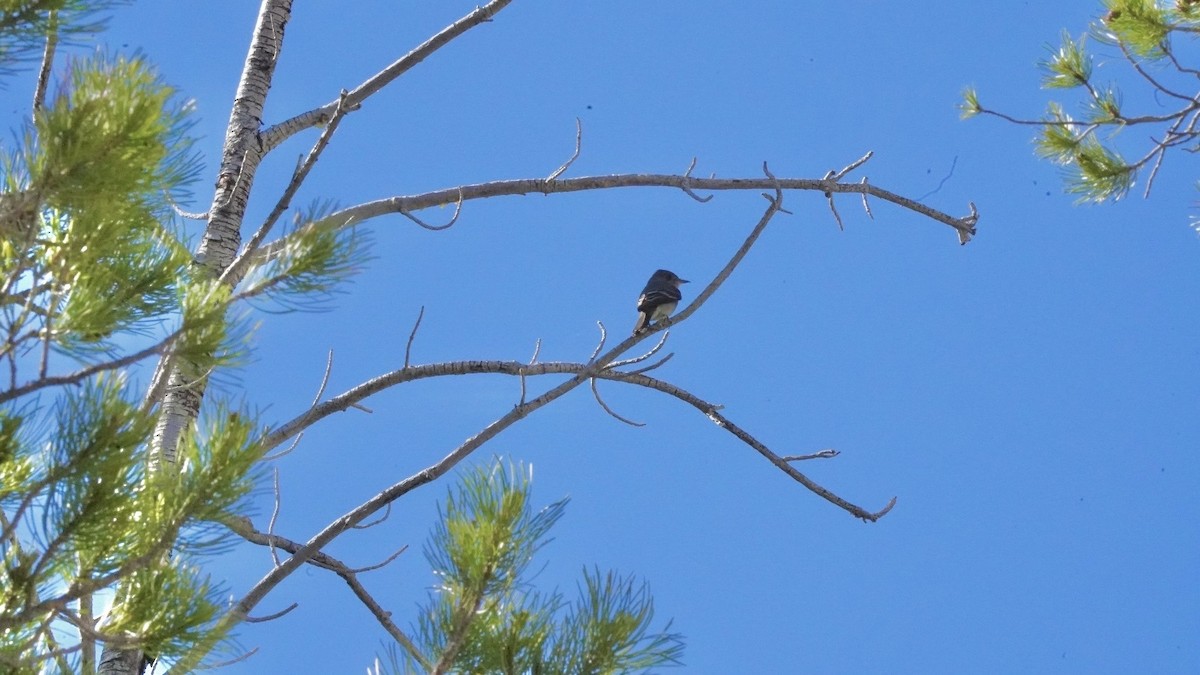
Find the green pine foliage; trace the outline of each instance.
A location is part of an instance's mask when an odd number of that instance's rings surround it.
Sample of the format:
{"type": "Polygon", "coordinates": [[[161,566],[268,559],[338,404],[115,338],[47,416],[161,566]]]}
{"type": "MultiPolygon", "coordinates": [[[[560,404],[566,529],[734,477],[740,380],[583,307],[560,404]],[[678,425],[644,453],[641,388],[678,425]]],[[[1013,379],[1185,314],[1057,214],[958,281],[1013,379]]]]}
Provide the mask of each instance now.
{"type": "MultiPolygon", "coordinates": [[[[60,44],[77,44],[103,30],[105,13],[113,7],[124,3],[129,0],[0,0],[0,77],[10,76],[31,65],[41,57],[47,34],[55,33],[60,44]]],[[[0,78],[0,89],[5,83],[0,78]]]]}
{"type": "MultiPolygon", "coordinates": [[[[1058,47],[1048,47],[1048,56],[1040,62],[1043,88],[1079,92],[1079,117],[1069,115],[1063,102],[1050,102],[1046,114],[1035,120],[1019,119],[983,106],[975,89],[966,90],[960,108],[963,117],[993,115],[1017,124],[1038,126],[1042,129],[1035,140],[1037,153],[1063,168],[1066,191],[1085,201],[1101,202],[1120,199],[1142,178],[1148,196],[1154,177],[1170,150],[1178,148],[1193,152],[1200,150],[1200,134],[1191,118],[1200,102],[1192,87],[1197,70],[1182,59],[1175,46],[1191,42],[1200,28],[1200,3],[1196,0],[1102,0],[1103,13],[1093,25],[1089,34],[1075,39],[1065,32],[1058,47]],[[1110,81],[1100,81],[1088,37],[1101,46],[1108,77],[1122,61],[1134,75],[1126,89],[1133,92],[1147,114],[1127,113],[1123,89],[1110,81]],[[1152,145],[1133,160],[1125,158],[1131,143],[1118,135],[1130,126],[1147,126],[1152,145]],[[1117,146],[1123,141],[1126,153],[1117,146]]],[[[1148,134],[1137,134],[1137,144],[1148,134]]]]}
{"type": "MultiPolygon", "coordinates": [[[[205,397],[198,426],[183,433],[174,465],[154,470],[149,460],[159,408],[146,396],[156,358],[185,362],[206,380],[247,358],[252,331],[246,299],[261,294],[284,308],[303,307],[335,291],[366,259],[364,240],[322,224],[323,212],[301,213],[283,254],[262,265],[260,293],[243,292],[198,272],[171,205],[197,176],[199,165],[189,137],[191,107],[143,58],[102,54],[61,60],[43,105],[29,112],[25,126],[0,146],[0,368],[0,584],[0,672],[74,671],[99,644],[136,649],[168,662],[200,644],[219,644],[220,588],[203,573],[203,559],[230,544],[230,532],[221,523],[246,511],[245,498],[256,483],[262,429],[244,405],[229,405],[218,392],[205,397]]],[[[119,2],[0,0],[0,76],[35,66],[49,35],[55,35],[60,49],[101,29],[103,11],[119,2]]]]}
{"type": "MultiPolygon", "coordinates": [[[[93,672],[99,647],[152,656],[164,664],[201,662],[236,622],[204,568],[205,559],[231,544],[228,523],[244,518],[247,496],[257,483],[264,431],[248,408],[212,391],[203,398],[197,423],[184,429],[171,463],[162,462],[153,440],[161,418],[153,363],[181,364],[209,389],[221,371],[242,363],[251,350],[253,310],[320,309],[369,258],[367,238],[333,219],[329,201],[298,212],[292,228],[245,260],[244,278],[216,278],[195,261],[171,205],[197,176],[199,166],[189,136],[191,108],[144,58],[102,54],[64,60],[49,81],[59,83],[31,106],[25,125],[0,150],[0,522],[0,672],[93,672]]],[[[677,664],[683,648],[680,635],[653,627],[653,602],[646,585],[610,572],[585,569],[576,599],[532,589],[527,570],[565,510],[565,499],[537,510],[531,505],[529,472],[498,463],[467,473],[449,496],[425,552],[439,581],[395,667],[421,671],[511,673],[624,673],[677,664]]],[[[47,42],[66,46],[100,31],[103,11],[120,2],[101,0],[0,0],[0,77],[36,65],[47,42]]]]}
{"type": "Polygon", "coordinates": [[[424,551],[438,581],[428,601],[420,608],[413,645],[406,645],[401,658],[392,647],[392,666],[400,672],[446,672],[516,674],[535,673],[626,673],[679,664],[683,646],[681,635],[669,632],[670,622],[659,632],[652,631],[653,601],[647,586],[614,573],[585,570],[577,598],[571,603],[556,591],[545,595],[532,588],[526,574],[536,553],[549,542],[548,533],[563,515],[567,499],[536,509],[531,504],[532,471],[498,461],[463,472],[459,485],[451,489],[424,551]]]}

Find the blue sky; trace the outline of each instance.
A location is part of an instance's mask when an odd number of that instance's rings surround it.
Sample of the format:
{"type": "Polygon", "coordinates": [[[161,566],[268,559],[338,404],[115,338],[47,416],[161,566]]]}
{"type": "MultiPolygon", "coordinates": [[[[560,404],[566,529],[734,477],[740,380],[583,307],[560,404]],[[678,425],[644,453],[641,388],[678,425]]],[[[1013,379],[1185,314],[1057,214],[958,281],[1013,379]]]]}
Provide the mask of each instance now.
{"type": "MultiPolygon", "coordinates": [[[[799,467],[824,486],[871,509],[897,496],[896,509],[876,524],[862,524],[803,489],[693,410],[655,393],[603,383],[607,404],[648,426],[634,429],[608,417],[582,388],[502,434],[474,459],[498,455],[533,464],[538,501],[572,497],[537,583],[571,592],[583,566],[615,569],[650,581],[660,617],[687,637],[686,672],[1178,673],[1200,670],[1199,426],[1200,240],[1188,221],[1198,214],[1191,155],[1170,155],[1148,201],[1135,192],[1116,205],[1079,205],[1063,193],[1058,170],[1034,157],[1030,130],[991,119],[960,121],[956,107],[965,86],[977,86],[985,105],[1033,118],[1045,108],[1035,63],[1064,28],[1078,35],[1100,8],[1093,0],[1009,3],[515,1],[511,7],[435,55],[348,117],[296,203],[328,198],[342,205],[486,180],[547,176],[572,153],[576,116],[583,123],[583,152],[566,176],[634,172],[679,173],[697,156],[696,175],[757,176],[765,159],[778,176],[818,178],[872,150],[876,156],[855,176],[961,216],[973,200],[981,213],[976,240],[961,248],[950,228],[877,201],[870,221],[851,197],[838,201],[846,231],[839,231],[819,193],[787,193],[786,208],[719,294],[670,336],[674,358],[657,374],[706,399],[782,455],[836,447],[843,455],[799,467]]],[[[540,338],[542,360],[586,360],[597,338],[596,320],[623,336],[645,277],[661,266],[701,283],[721,269],[765,205],[757,193],[724,193],[703,205],[674,190],[640,188],[568,195],[512,197],[469,203],[451,230],[428,233],[396,215],[369,222],[376,258],[327,314],[263,315],[254,362],[228,384],[277,424],[309,406],[332,348],[330,395],[402,364],[404,343],[420,307],[426,307],[412,360],[527,359],[540,338]]],[[[437,460],[517,402],[520,386],[510,378],[475,376],[415,383],[390,390],[313,429],[278,465],[283,492],[278,531],[300,541],[383,488],[437,460]]],[[[267,107],[268,124],[331,100],[474,7],[474,2],[406,3],[297,3],[267,107]]],[[[203,211],[257,3],[191,0],[138,4],[118,12],[105,39],[113,49],[142,50],[196,106],[206,170],[190,210],[203,211]]],[[[241,629],[240,642],[258,654],[224,672],[362,672],[385,637],[336,576],[310,568],[295,575],[258,608],[263,615],[300,603],[286,618],[241,629]]],[[[385,525],[346,536],[331,551],[353,565],[370,565],[406,543],[411,551],[362,581],[406,624],[433,580],[419,550],[447,486],[435,483],[402,499],[385,525]]],[[[247,223],[262,220],[315,131],[278,150],[260,170],[247,223]]],[[[271,567],[267,550],[244,545],[212,565],[237,596],[271,567]]],[[[1129,82],[1116,54],[1100,51],[1115,80],[1129,82]]],[[[1130,90],[1125,101],[1153,113],[1161,103],[1130,90]]],[[[1129,156],[1141,154],[1145,131],[1123,134],[1129,156]]],[[[265,529],[272,496],[262,493],[256,522],[265,529]]]]}

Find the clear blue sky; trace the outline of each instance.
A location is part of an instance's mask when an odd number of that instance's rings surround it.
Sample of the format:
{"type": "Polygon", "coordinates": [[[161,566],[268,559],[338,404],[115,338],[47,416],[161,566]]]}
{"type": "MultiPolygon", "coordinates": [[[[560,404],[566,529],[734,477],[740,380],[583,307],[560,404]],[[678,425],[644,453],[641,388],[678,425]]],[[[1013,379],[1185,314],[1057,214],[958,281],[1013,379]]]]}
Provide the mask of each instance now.
{"type": "MultiPolygon", "coordinates": [[[[604,414],[584,388],[522,422],[481,451],[533,463],[539,502],[572,497],[537,582],[571,593],[583,565],[616,569],[650,581],[660,617],[687,636],[686,673],[1200,673],[1200,458],[1200,238],[1187,222],[1198,215],[1193,156],[1169,156],[1149,201],[1136,194],[1115,205],[1078,206],[1062,191],[1057,170],[1033,156],[1030,130],[987,119],[960,122],[955,106],[965,86],[977,86],[986,105],[1031,117],[1045,108],[1035,63],[1065,27],[1077,35],[1100,9],[1098,0],[1016,3],[515,1],[510,8],[428,60],[347,119],[297,203],[328,197],[342,204],[496,179],[546,176],[571,154],[576,116],[583,120],[583,154],[566,175],[682,171],[698,156],[697,175],[754,176],[765,159],[779,176],[818,178],[873,149],[875,157],[862,171],[876,184],[958,215],[974,200],[981,214],[978,239],[960,248],[951,229],[878,201],[870,221],[851,197],[838,202],[847,227],[840,233],[819,193],[794,193],[743,266],[698,315],[671,332],[673,360],[657,374],[710,401],[781,454],[838,448],[842,456],[800,467],[845,498],[875,509],[898,496],[893,513],[865,525],[807,492],[690,408],[658,394],[605,383],[606,402],[647,427],[633,429],[604,414]]],[[[762,212],[759,195],[722,193],[706,205],[664,188],[470,202],[454,229],[433,234],[395,216],[370,222],[377,258],[328,314],[264,315],[254,362],[230,385],[277,423],[308,406],[332,348],[331,394],[402,364],[404,342],[421,305],[426,309],[413,360],[527,359],[541,338],[541,359],[586,360],[597,337],[597,319],[620,335],[634,322],[633,301],[649,273],[661,266],[703,283],[719,270],[762,212]]],[[[284,498],[277,531],[300,541],[368,496],[436,460],[517,402],[520,387],[510,378],[478,376],[417,383],[393,389],[310,431],[295,452],[278,462],[284,498]]],[[[475,6],[474,2],[402,3],[297,3],[268,105],[267,124],[329,101],[475,6]]],[[[257,2],[139,2],[117,14],[106,40],[115,48],[144,51],[197,106],[206,171],[190,209],[203,211],[257,2]]],[[[280,587],[258,613],[300,605],[280,621],[242,628],[241,644],[260,653],[224,672],[363,672],[386,637],[338,578],[308,568],[280,587]]],[[[353,565],[370,565],[405,543],[411,552],[363,580],[405,625],[433,580],[419,550],[447,486],[438,483],[405,497],[384,526],[343,537],[332,552],[353,565]]],[[[315,131],[279,150],[260,171],[248,223],[263,218],[315,131]]],[[[268,551],[244,545],[211,568],[236,597],[271,566],[268,551]]],[[[1141,153],[1144,131],[1126,133],[1130,156],[1141,153]]],[[[256,522],[264,529],[272,498],[264,489],[256,522]]]]}

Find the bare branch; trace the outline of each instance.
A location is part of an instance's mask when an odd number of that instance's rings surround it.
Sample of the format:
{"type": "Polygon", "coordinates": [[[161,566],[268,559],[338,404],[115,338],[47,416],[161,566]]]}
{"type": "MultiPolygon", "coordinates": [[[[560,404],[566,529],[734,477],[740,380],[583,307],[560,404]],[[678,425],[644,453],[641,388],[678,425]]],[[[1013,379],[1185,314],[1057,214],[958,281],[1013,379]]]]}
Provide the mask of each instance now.
{"type": "Polygon", "coordinates": [[[249,623],[262,623],[271,621],[280,618],[289,613],[298,607],[298,603],[294,602],[293,603],[281,611],[261,617],[246,616],[245,621],[249,623]]]}
{"type": "MultiPolygon", "coordinates": [[[[521,395],[519,401],[520,404],[525,404],[527,393],[526,381],[523,370],[520,377],[520,385],[521,395]]],[[[536,362],[541,349],[541,340],[539,337],[535,343],[535,350],[528,364],[533,366],[536,362]]],[[[593,353],[594,358],[595,353],[593,353]]]]}
{"type": "Polygon", "coordinates": [[[458,199],[456,203],[456,207],[451,219],[446,223],[442,225],[432,225],[425,222],[413,214],[407,211],[400,211],[400,214],[409,219],[421,227],[428,230],[435,231],[439,231],[447,229],[454,225],[460,216],[463,202],[463,196],[460,189],[458,199]]]}
{"type": "MultiPolygon", "coordinates": [[[[873,151],[869,151],[858,159],[836,172],[831,170],[824,176],[823,180],[835,185],[850,172],[864,164],[873,157],[873,151]]],[[[836,208],[833,198],[833,191],[830,189],[826,189],[824,194],[827,199],[829,207],[840,229],[844,231],[844,224],[836,208]]],[[[867,204],[867,192],[863,192],[862,197],[864,205],[868,214],[871,215],[869,207],[867,204]]],[[[865,176],[858,184],[864,186],[867,184],[865,176]]]]}
{"type": "Polygon", "coordinates": [[[658,361],[650,365],[628,372],[635,373],[644,373],[659,368],[671,359],[674,355],[674,353],[669,353],[658,361]]]}
{"type": "Polygon", "coordinates": [[[600,332],[600,339],[589,358],[589,362],[594,361],[603,348],[606,342],[606,329],[604,325],[600,320],[596,322],[600,332]]]}
{"type": "Polygon", "coordinates": [[[122,368],[153,355],[161,353],[167,349],[179,335],[181,331],[177,330],[159,342],[139,351],[114,360],[95,364],[85,367],[67,375],[41,377],[19,386],[0,393],[0,403],[15,399],[30,393],[47,387],[78,383],[98,373],[122,368]]]}
{"type": "MultiPolygon", "coordinates": [[[[496,14],[510,4],[511,0],[493,0],[464,16],[370,78],[344,96],[345,104],[350,111],[358,110],[364,101],[445,45],[472,28],[490,20],[496,14]]],[[[306,112],[269,128],[262,133],[264,154],[272,150],[289,137],[305,129],[324,123],[333,115],[341,98],[321,107],[306,112]]]]}
{"type": "Polygon", "coordinates": [[[167,190],[163,190],[162,194],[164,198],[175,213],[180,217],[187,220],[204,221],[208,220],[209,214],[207,211],[203,212],[190,212],[186,211],[178,204],[167,190]]]}
{"type": "MultiPolygon", "coordinates": [[[[669,335],[669,331],[664,331],[662,336],[656,345],[648,351],[639,356],[614,362],[608,367],[615,369],[643,361],[649,358],[659,351],[664,345],[669,335]]],[[[670,354],[665,358],[670,358],[670,354]]]]}
{"type": "Polygon", "coordinates": [[[868,151],[863,156],[846,166],[831,177],[835,182],[839,181],[843,178],[850,172],[856,169],[864,164],[873,157],[873,151],[868,151]]]}
{"type": "Polygon", "coordinates": [[[410,364],[411,349],[415,336],[423,318],[424,310],[426,308],[422,304],[417,318],[411,331],[406,344],[404,363],[404,367],[407,368],[410,364]]]}
{"type": "Polygon", "coordinates": [[[576,140],[574,153],[568,160],[546,178],[547,181],[553,181],[563,174],[576,160],[580,156],[581,152],[582,127],[580,118],[576,117],[576,140]]]}
{"type": "Polygon", "coordinates": [[[538,357],[540,353],[540,349],[542,344],[541,338],[538,338],[535,342],[535,348],[533,353],[528,363],[532,365],[536,364],[538,357]]]}
{"type": "Polygon", "coordinates": [[[617,373],[608,371],[598,377],[633,383],[667,393],[687,403],[706,415],[715,423],[755,450],[786,474],[819,496],[842,509],[863,520],[874,522],[890,511],[896,500],[894,496],[882,510],[872,512],[849,502],[825,488],[798,471],[788,463],[789,459],[778,455],[754,437],[720,413],[721,407],[707,402],[672,384],[640,374],[617,373]]]}
{"type": "Polygon", "coordinates": [[[712,199],[714,195],[709,195],[702,197],[696,194],[691,188],[691,173],[694,169],[697,162],[697,158],[693,157],[689,166],[683,176],[684,181],[680,188],[689,196],[701,203],[706,203],[712,199]]]}
{"type": "MultiPolygon", "coordinates": [[[[240,599],[218,622],[218,632],[237,624],[277,585],[336,538],[386,505],[419,487],[438,479],[480,447],[516,423],[594,377],[608,377],[606,367],[621,354],[645,338],[648,333],[629,337],[605,353],[591,360],[570,378],[531,400],[515,406],[461,444],[440,460],[420,471],[390,486],[330,523],[278,567],[273,568],[240,599]]],[[[362,384],[345,394],[313,408],[262,439],[264,449],[271,447],[271,442],[281,442],[323,416],[352,404],[372,390],[377,391],[396,383],[425,367],[409,367],[362,384]]],[[[665,319],[655,327],[683,322],[710,298],[744,257],[772,217],[782,209],[782,189],[764,164],[764,172],[771,181],[776,193],[764,215],[729,262],[691,304],[672,318],[665,319]]],[[[467,362],[461,366],[479,373],[479,362],[467,362]]],[[[516,369],[537,369],[543,367],[518,364],[516,369]]],[[[622,377],[647,377],[641,375],[622,377]]]]}
{"type": "MultiPolygon", "coordinates": [[[[844,231],[844,224],[836,208],[832,191],[826,191],[824,194],[827,199],[828,205],[835,219],[840,231],[844,231]]],[[[832,171],[828,175],[832,175],[832,171]]]]}
{"type": "Polygon", "coordinates": [[[343,90],[338,100],[331,118],[304,160],[297,167],[291,179],[274,207],[262,224],[233,261],[221,274],[220,279],[231,286],[236,286],[245,274],[253,255],[258,249],[277,221],[290,207],[293,198],[328,144],[348,110],[345,104],[347,93],[343,90]]]}
{"type": "MultiPolygon", "coordinates": [[[[268,526],[268,536],[273,538],[275,525],[279,514],[281,498],[280,497],[279,474],[277,466],[273,472],[273,488],[274,498],[272,514],[268,526]]],[[[280,566],[280,559],[273,543],[269,548],[272,558],[276,567],[280,566]]]]}
{"type": "Polygon", "coordinates": [[[281,452],[269,455],[264,455],[260,460],[265,462],[277,460],[293,452],[303,438],[304,432],[299,432],[288,447],[281,452]]]}
{"type": "Polygon", "coordinates": [[[804,461],[814,459],[832,458],[838,456],[840,452],[832,448],[819,451],[815,453],[800,455],[782,456],[783,461],[791,462],[794,461],[804,461]]]}
{"type": "Polygon", "coordinates": [[[331,373],[333,358],[333,350],[329,349],[327,356],[327,361],[321,382],[313,400],[312,405],[316,405],[320,400],[326,388],[331,373]]]}
{"type": "Polygon", "coordinates": [[[1196,100],[1192,97],[1173,91],[1162,84],[1145,70],[1139,61],[1132,53],[1124,41],[1116,40],[1117,44],[1126,59],[1138,74],[1150,84],[1155,89],[1171,97],[1187,102],[1188,107],[1195,108],[1197,104],[1196,100]]]}
{"type": "Polygon", "coordinates": [[[562,179],[551,182],[540,179],[506,180],[460,186],[411,196],[397,196],[348,207],[331,216],[347,226],[387,214],[408,212],[453,203],[460,199],[468,200],[535,193],[549,194],[629,187],[670,187],[681,189],[686,185],[707,190],[755,190],[779,188],[822,192],[866,194],[894,204],[973,235],[975,223],[967,218],[955,217],[869,183],[836,183],[827,179],[767,178],[697,178],[680,175],[648,174],[613,174],[562,179]]]}
{"type": "Polygon", "coordinates": [[[596,382],[596,378],[592,378],[590,384],[591,390],[597,403],[611,416],[620,421],[631,426],[638,427],[643,427],[647,425],[641,422],[637,422],[624,417],[614,412],[603,400],[598,390],[596,382]]]}
{"type": "Polygon", "coordinates": [[[50,10],[47,17],[47,32],[46,41],[36,81],[32,108],[35,113],[43,108],[50,74],[59,38],[59,19],[57,10],[50,10]]]}
{"type": "Polygon", "coordinates": [[[376,564],[360,568],[348,569],[346,571],[352,574],[356,574],[363,573],[380,569],[391,563],[408,549],[408,544],[402,546],[387,558],[376,564]]]}
{"type": "MultiPolygon", "coordinates": [[[[320,551],[315,552],[307,562],[311,565],[333,572],[341,577],[390,635],[420,662],[425,663],[423,656],[416,650],[412,642],[391,619],[391,612],[386,610],[369,594],[355,576],[360,572],[378,569],[392,561],[407,549],[406,545],[379,564],[356,570],[350,568],[340,560],[320,551]]],[[[302,548],[302,544],[278,535],[268,535],[255,529],[248,518],[240,517],[223,521],[231,530],[248,541],[259,545],[277,547],[294,554],[302,548]]]]}
{"type": "MultiPolygon", "coordinates": [[[[333,355],[333,350],[329,349],[327,356],[327,362],[323,376],[317,391],[310,407],[318,404],[324,392],[331,374],[333,355]]],[[[290,446],[281,452],[270,455],[263,456],[261,461],[273,461],[281,458],[289,454],[295,449],[302,438],[303,433],[299,433],[290,446]]],[[[278,489],[277,475],[276,473],[276,488],[278,489]]]]}
{"type": "Polygon", "coordinates": [[[386,521],[390,515],[392,505],[389,503],[383,515],[376,519],[371,521],[359,524],[354,526],[354,529],[367,529],[371,527],[376,526],[386,521]]]}
{"type": "Polygon", "coordinates": [[[232,659],[205,665],[197,666],[195,670],[199,671],[212,670],[224,668],[247,660],[259,652],[259,646],[252,649],[232,659]]]}
{"type": "Polygon", "coordinates": [[[1153,184],[1165,157],[1167,146],[1164,144],[1157,144],[1155,152],[1157,156],[1147,180],[1145,189],[1143,195],[1144,198],[1148,198],[1152,189],[1153,184]]]}
{"type": "Polygon", "coordinates": [[[407,651],[427,672],[432,666],[409,638],[391,619],[391,613],[382,607],[365,589],[354,574],[338,572],[354,593],[372,614],[389,635],[407,651]]]}
{"type": "MultiPolygon", "coordinates": [[[[868,200],[868,193],[864,191],[861,196],[863,207],[870,220],[875,220],[868,200]]],[[[861,179],[860,184],[865,186],[869,179],[865,176],[861,179]]]]}

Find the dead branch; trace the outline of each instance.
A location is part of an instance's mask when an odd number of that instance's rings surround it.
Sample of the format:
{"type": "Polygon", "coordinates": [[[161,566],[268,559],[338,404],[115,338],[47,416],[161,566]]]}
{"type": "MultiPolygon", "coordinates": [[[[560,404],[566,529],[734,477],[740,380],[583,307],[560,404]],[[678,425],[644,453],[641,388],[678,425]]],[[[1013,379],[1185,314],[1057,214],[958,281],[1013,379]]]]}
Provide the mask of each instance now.
{"type": "Polygon", "coordinates": [[[784,456],[782,459],[787,462],[798,461],[804,461],[814,459],[819,459],[832,458],[837,456],[841,453],[833,448],[828,448],[814,453],[799,455],[784,456]]]}
{"type": "Polygon", "coordinates": [[[556,179],[560,176],[577,160],[581,153],[582,127],[580,118],[576,117],[576,139],[574,153],[568,160],[546,178],[547,181],[552,181],[556,179]]]}
{"type": "MultiPolygon", "coordinates": [[[[494,181],[485,183],[464,185],[410,196],[396,196],[348,207],[330,216],[330,220],[341,223],[346,227],[388,214],[405,214],[411,218],[412,211],[464,201],[502,196],[525,195],[533,193],[549,194],[631,187],[671,187],[686,191],[697,188],[713,191],[737,191],[781,188],[791,190],[816,191],[824,194],[851,193],[874,197],[891,203],[952,227],[964,243],[974,236],[978,215],[974,208],[968,216],[956,217],[867,182],[843,183],[832,179],[838,173],[832,172],[822,179],[780,178],[695,178],[688,175],[654,174],[618,174],[571,178],[549,181],[539,178],[494,181]]],[[[263,255],[268,258],[278,255],[287,244],[286,237],[263,248],[263,255]]],[[[856,162],[846,168],[855,168],[856,162]]]]}
{"type": "Polygon", "coordinates": [[[220,279],[231,286],[236,286],[244,276],[255,253],[280,217],[290,208],[291,201],[327,146],[343,118],[349,111],[346,105],[347,93],[343,89],[331,118],[306,157],[297,167],[275,206],[235,259],[221,274],[220,279]]]}
{"type": "Polygon", "coordinates": [[[418,316],[411,331],[406,344],[404,363],[404,367],[408,367],[410,364],[411,349],[415,336],[423,318],[424,310],[425,308],[423,304],[419,311],[418,316]]]}
{"type": "MultiPolygon", "coordinates": [[[[395,483],[330,523],[281,564],[271,570],[228,610],[219,622],[218,628],[228,628],[240,622],[270,591],[332,541],[382,508],[416,488],[438,479],[480,447],[525,417],[542,408],[594,377],[607,375],[607,366],[647,336],[648,332],[629,337],[605,353],[589,361],[570,378],[533,399],[517,405],[461,444],[440,460],[420,471],[395,483]]],[[[686,320],[714,294],[744,257],[772,217],[782,209],[782,189],[764,164],[764,170],[775,191],[774,197],[768,196],[769,205],[763,216],[730,261],[694,300],[673,318],[663,320],[658,326],[675,324],[686,320]]],[[[318,406],[264,439],[267,448],[272,439],[282,439],[316,421],[318,406]]],[[[359,387],[380,389],[389,385],[377,378],[359,387]]],[[[411,367],[398,371],[405,374],[416,369],[411,367]]],[[[538,368],[521,363],[517,368],[538,368]]],[[[338,405],[353,405],[349,400],[343,400],[338,405]]]]}
{"type": "MultiPolygon", "coordinates": [[[[378,569],[388,564],[405,551],[408,546],[404,546],[380,563],[370,566],[356,569],[351,568],[342,561],[323,552],[316,552],[308,562],[313,566],[333,572],[343,579],[355,594],[392,638],[400,644],[422,663],[425,661],[407,635],[392,621],[390,612],[383,608],[363,586],[356,576],[361,573],[378,569]]],[[[225,521],[226,525],[237,534],[252,543],[281,549],[294,554],[303,548],[302,544],[278,535],[269,535],[254,528],[248,518],[238,518],[225,521]]]]}
{"type": "MultiPolygon", "coordinates": [[[[472,28],[488,21],[509,4],[512,0],[493,0],[464,16],[359,85],[344,95],[345,104],[350,111],[358,110],[367,98],[381,90],[401,75],[450,42],[472,28]]],[[[340,102],[340,98],[272,126],[263,132],[263,154],[269,152],[295,133],[325,123],[334,113],[340,102]]]]}
{"type": "Polygon", "coordinates": [[[446,223],[442,225],[432,225],[422,220],[412,213],[407,211],[402,211],[399,213],[423,228],[432,231],[439,231],[448,229],[456,223],[461,213],[463,202],[463,198],[460,190],[459,198],[456,203],[455,210],[450,220],[446,223]]]}
{"type": "Polygon", "coordinates": [[[604,411],[619,421],[634,427],[645,427],[646,423],[636,421],[623,417],[611,409],[602,398],[597,387],[596,378],[591,378],[590,387],[595,399],[604,411]]]}
{"type": "Polygon", "coordinates": [[[280,618],[289,613],[298,607],[298,603],[294,602],[284,609],[269,615],[260,617],[248,616],[244,619],[248,623],[265,623],[280,618]]]}

